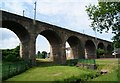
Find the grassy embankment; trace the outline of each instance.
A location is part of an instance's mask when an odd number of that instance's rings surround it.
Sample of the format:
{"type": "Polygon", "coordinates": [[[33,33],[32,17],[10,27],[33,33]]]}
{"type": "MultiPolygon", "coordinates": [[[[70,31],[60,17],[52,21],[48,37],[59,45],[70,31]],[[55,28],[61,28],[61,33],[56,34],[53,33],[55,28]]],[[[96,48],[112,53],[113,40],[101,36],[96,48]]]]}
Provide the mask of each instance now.
{"type": "Polygon", "coordinates": [[[97,61],[96,59],[97,66],[98,64],[98,69],[96,70],[100,70],[98,71],[103,70],[104,70],[108,72],[107,74],[103,75],[100,76],[91,80],[92,81],[120,81],[119,79],[120,77],[120,69],[119,71],[120,67],[119,59],[98,59],[97,61]]]}
{"type": "Polygon", "coordinates": [[[98,59],[97,61],[96,59],[97,66],[98,64],[98,69],[96,70],[90,70],[77,67],[73,66],[63,66],[55,64],[51,62],[49,62],[45,60],[37,60],[37,66],[30,69],[23,73],[8,79],[8,80],[5,81],[65,81],[72,80],[72,81],[76,79],[80,79],[85,81],[85,80],[94,81],[118,81],[118,59],[101,59],[103,60],[98,59]],[[109,72],[108,73],[104,75],[101,75],[97,77],[95,75],[97,74],[95,73],[101,70],[105,70],[109,72]],[[91,80],[91,76],[93,79],[91,80]]]}
{"type": "Polygon", "coordinates": [[[55,64],[51,62],[45,61],[37,60],[37,67],[34,67],[21,74],[8,79],[8,80],[5,81],[66,81],[70,80],[75,81],[73,80],[78,79],[82,78],[80,79],[84,80],[88,79],[87,76],[87,75],[89,76],[94,75],[97,73],[92,70],[88,70],[80,68],[73,66],[63,66],[55,64]]]}

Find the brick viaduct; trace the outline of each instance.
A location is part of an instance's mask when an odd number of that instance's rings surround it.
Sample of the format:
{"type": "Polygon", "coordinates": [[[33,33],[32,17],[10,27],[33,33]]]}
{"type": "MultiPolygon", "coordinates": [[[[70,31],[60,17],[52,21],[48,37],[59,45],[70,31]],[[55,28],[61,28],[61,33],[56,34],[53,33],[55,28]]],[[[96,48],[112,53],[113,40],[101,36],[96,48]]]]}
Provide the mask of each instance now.
{"type": "Polygon", "coordinates": [[[0,23],[2,23],[0,27],[9,29],[15,33],[17,35],[21,42],[20,49],[20,55],[25,61],[31,60],[33,65],[35,64],[35,53],[36,49],[35,47],[36,43],[36,39],[39,34],[43,36],[48,40],[50,44],[52,49],[51,54],[51,59],[55,62],[63,64],[67,61],[66,60],[65,43],[68,42],[71,47],[73,56],[75,58],[97,58],[96,54],[96,50],[97,48],[101,48],[105,50],[108,54],[107,55],[111,53],[112,49],[112,43],[108,41],[97,38],[80,33],[66,29],[53,25],[39,21],[36,21],[34,25],[33,21],[34,20],[26,17],[25,17],[14,14],[4,11],[0,10],[0,13],[2,17],[0,19],[0,23]]]}

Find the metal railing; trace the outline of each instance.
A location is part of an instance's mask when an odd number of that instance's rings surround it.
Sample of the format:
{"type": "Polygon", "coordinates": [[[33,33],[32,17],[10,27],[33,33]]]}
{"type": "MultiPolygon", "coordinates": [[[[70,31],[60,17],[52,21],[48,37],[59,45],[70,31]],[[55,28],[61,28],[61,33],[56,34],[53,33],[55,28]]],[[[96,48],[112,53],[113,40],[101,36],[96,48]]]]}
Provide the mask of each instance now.
{"type": "Polygon", "coordinates": [[[69,59],[71,60],[67,60],[67,64],[70,65],[76,65],[77,63],[90,64],[96,64],[96,63],[95,59],[69,59]]]}

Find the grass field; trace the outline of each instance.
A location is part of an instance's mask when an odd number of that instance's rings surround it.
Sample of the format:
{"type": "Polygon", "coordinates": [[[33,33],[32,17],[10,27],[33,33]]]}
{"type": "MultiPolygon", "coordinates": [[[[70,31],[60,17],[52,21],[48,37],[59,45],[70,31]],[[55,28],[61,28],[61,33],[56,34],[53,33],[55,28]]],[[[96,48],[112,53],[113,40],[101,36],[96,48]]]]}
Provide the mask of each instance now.
{"type": "Polygon", "coordinates": [[[99,76],[99,77],[92,79],[92,81],[118,81],[119,79],[118,80],[120,73],[120,71],[118,71],[120,67],[120,64],[118,64],[119,60],[117,59],[99,59],[97,60],[96,61],[96,62],[98,66],[98,70],[106,70],[109,72],[107,74],[99,76]]]}
{"type": "Polygon", "coordinates": [[[63,81],[70,78],[71,80],[72,76],[74,78],[80,78],[80,77],[84,79],[84,76],[92,74],[91,75],[95,74],[96,73],[92,70],[81,69],[77,67],[73,66],[63,66],[54,64],[54,63],[42,60],[42,61],[43,62],[38,62],[41,61],[40,59],[37,63],[38,64],[40,64],[36,67],[32,68],[21,74],[8,79],[7,81],[63,81]]]}
{"type": "Polygon", "coordinates": [[[98,76],[99,77],[94,78],[91,80],[91,78],[90,77],[89,81],[114,81],[118,81],[118,59],[97,59],[96,62],[98,66],[98,69],[97,70],[93,70],[83,69],[78,67],[72,66],[63,66],[56,64],[53,63],[46,60],[41,60],[41,59],[39,60],[38,58],[37,62],[37,66],[30,69],[23,73],[8,79],[8,80],[5,81],[52,81],[50,82],[55,81],[63,81],[67,79],[79,79],[81,78],[83,80],[87,79],[87,81],[89,77],[92,76],[96,75],[96,72],[105,69],[103,70],[107,70],[108,72],[107,74],[98,76]]]}

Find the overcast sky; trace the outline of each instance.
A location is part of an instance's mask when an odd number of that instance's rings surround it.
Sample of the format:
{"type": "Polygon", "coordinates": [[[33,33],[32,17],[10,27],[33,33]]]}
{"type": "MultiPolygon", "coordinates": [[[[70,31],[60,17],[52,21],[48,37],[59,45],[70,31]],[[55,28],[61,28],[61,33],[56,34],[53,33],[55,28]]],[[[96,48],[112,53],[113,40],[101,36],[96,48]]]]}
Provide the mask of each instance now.
{"type": "MultiPolygon", "coordinates": [[[[90,25],[90,21],[85,10],[87,8],[84,6],[88,6],[90,4],[97,4],[97,0],[1,0],[0,5],[1,6],[0,8],[3,10],[14,13],[19,15],[23,15],[23,10],[25,10],[25,17],[33,18],[34,16],[34,2],[37,1],[37,14],[36,19],[41,21],[55,25],[68,29],[82,33],[93,36],[95,36],[95,33],[89,25],[90,25]]],[[[4,29],[0,29],[0,33],[2,36],[2,37],[0,36],[0,48],[12,48],[16,47],[20,43],[19,39],[12,31],[4,29]],[[8,43],[9,41],[9,45],[8,43]]],[[[46,38],[39,36],[38,35],[36,43],[37,49],[38,50],[42,51],[44,50],[48,51],[49,49],[49,43],[46,38]]],[[[112,41],[113,34],[112,34],[110,30],[109,33],[105,33],[101,34],[97,33],[97,37],[103,39],[110,41],[112,41]]]]}

